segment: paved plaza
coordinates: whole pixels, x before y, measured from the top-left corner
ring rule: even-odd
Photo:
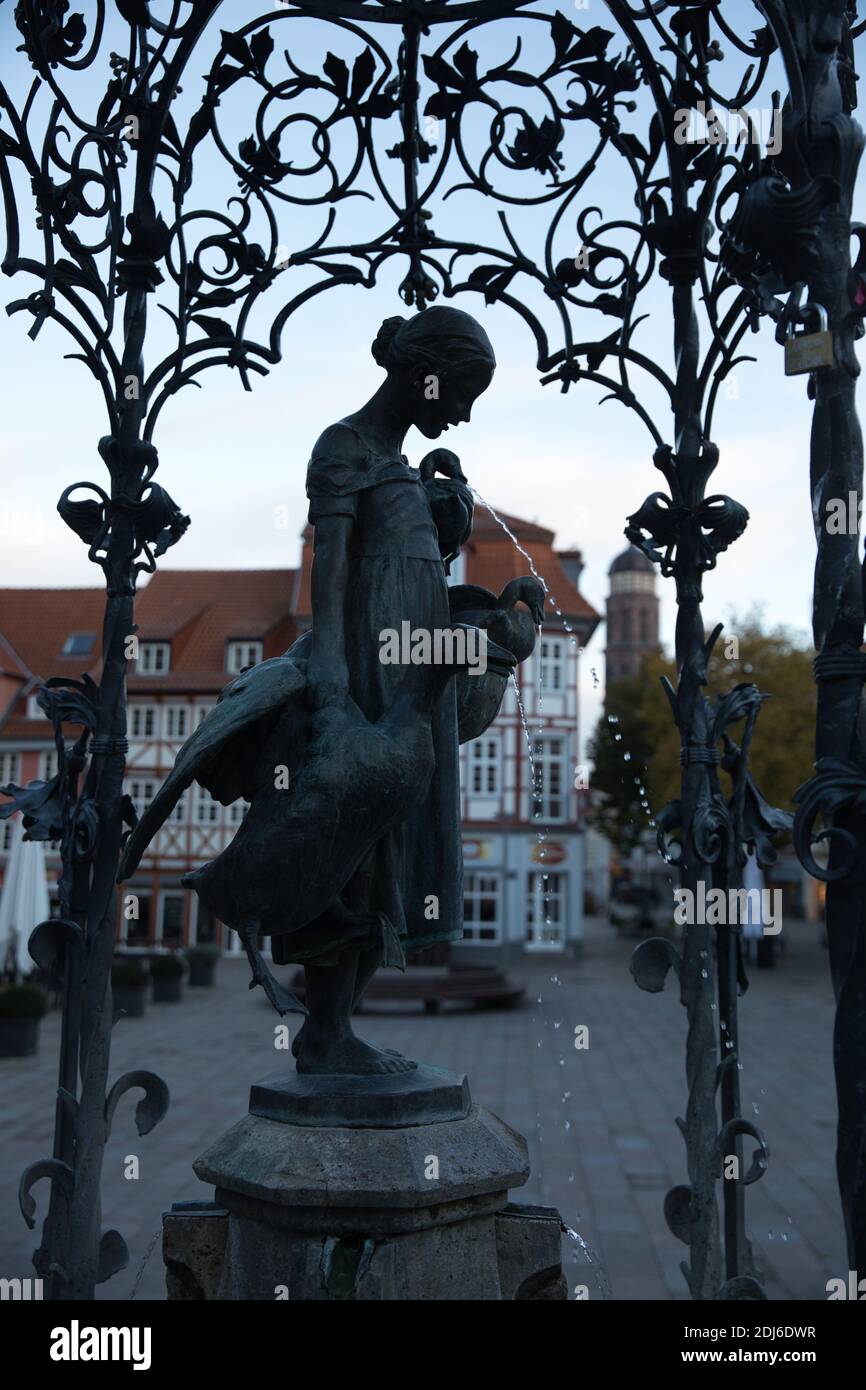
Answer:
[[[474,1096],[529,1138],[533,1176],[515,1199],[555,1205],[592,1252],[592,1264],[571,1240],[564,1251],[570,1290],[585,1283],[591,1298],[680,1300],[688,1296],[679,1263],[686,1252],[665,1227],[661,1202],[670,1185],[686,1181],[684,1146],[674,1119],[685,1107],[684,1049],[686,1017],[673,987],[653,997],[638,990],[627,971],[631,946],[602,922],[590,922],[582,961],[535,956],[513,972],[528,987],[525,1007],[509,1012],[444,1011],[432,1016],[410,1007],[364,1011],[358,1029],[370,1040],[446,1068],[468,1071]],[[770,1142],[770,1172],[747,1192],[747,1223],[771,1299],[823,1300],[827,1279],[846,1275],[847,1262],[834,1178],[835,1108],[831,1058],[833,1007],[827,960],[814,924],[786,925],[787,951],[777,970],[751,971],[752,985],[741,1006],[743,1114],[763,1128]],[[154,1069],[168,1082],[173,1100],[169,1114],[153,1133],[139,1140],[132,1120],[136,1092],[120,1101],[106,1155],[102,1225],[119,1229],[131,1247],[131,1266],[99,1290],[101,1298],[140,1299],[165,1297],[158,1237],[162,1212],[175,1200],[212,1196],[192,1174],[192,1160],[246,1111],[249,1083],[287,1064],[285,1052],[274,1052],[274,1016],[259,991],[249,992],[243,962],[223,960],[215,990],[188,990],[182,1005],[150,1005],[145,1019],[119,1021],[114,1032],[112,1078],[133,1067]],[[50,1155],[59,1016],[55,1011],[43,1022],[40,1055],[34,1059],[0,1061],[0,1102],[3,1118],[0,1164],[0,1276],[28,1276],[37,1233],[28,1232],[17,1209],[17,1182],[26,1164]],[[141,1161],[138,1181],[124,1178],[124,1158],[135,1153]],[[589,1050],[575,1050],[574,1033],[579,1024],[589,1026]],[[41,1223],[48,1188],[41,1182],[35,1190]]]

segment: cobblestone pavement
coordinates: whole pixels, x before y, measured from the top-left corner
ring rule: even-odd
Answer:
[[[375,1044],[392,1046],[433,1064],[468,1072],[474,1097],[528,1136],[533,1176],[515,1198],[554,1205],[593,1251],[593,1264],[572,1241],[565,1243],[569,1285],[586,1284],[591,1299],[683,1299],[687,1294],[679,1265],[685,1249],[668,1233],[661,1210],[665,1191],[686,1179],[683,1142],[674,1121],[685,1107],[684,1048],[686,1018],[673,988],[653,997],[638,990],[627,971],[632,943],[621,940],[605,923],[591,921],[581,962],[550,956],[526,960],[513,973],[528,989],[526,1006],[506,1012],[445,1011],[427,1016],[417,1008],[364,1010],[358,1030]],[[823,1299],[827,1280],[848,1271],[834,1179],[834,1096],[832,1072],[832,997],[826,956],[814,925],[786,925],[787,952],[776,970],[752,970],[752,985],[741,1006],[744,1114],[764,1129],[771,1146],[770,1172],[747,1193],[747,1222],[771,1299]],[[173,1097],[169,1115],[148,1137],[137,1138],[132,1117],[135,1094],[120,1102],[107,1155],[103,1187],[103,1226],[119,1228],[131,1248],[131,1266],[99,1290],[100,1298],[128,1298],[139,1275],[138,1299],[159,1299],[165,1295],[158,1241],[141,1273],[142,1262],[159,1232],[161,1212],[177,1199],[210,1196],[191,1171],[192,1160],[246,1111],[249,1084],[285,1064],[285,1052],[274,1052],[274,1016],[258,991],[249,993],[244,963],[224,960],[214,990],[189,990],[182,1005],[150,1005],[143,1020],[120,1020],[114,1032],[112,1077],[133,1066],[154,1069],[166,1079]],[[26,1164],[50,1154],[59,1019],[54,1012],[43,1022],[40,1056],[22,1061],[0,1060],[0,1103],[3,1119],[0,1153],[0,1277],[28,1276],[37,1233],[28,1232],[17,1209],[17,1180]],[[123,1178],[124,1158],[133,1153],[141,1159],[138,1181]],[[589,1050],[574,1049],[576,1026],[589,1026]],[[35,1188],[42,1220],[46,1187]]]

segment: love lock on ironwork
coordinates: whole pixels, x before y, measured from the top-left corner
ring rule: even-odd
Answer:
[[[785,345],[785,375],[792,376],[809,373],[834,366],[834,346],[833,335],[829,328],[828,312],[822,305],[815,303],[806,303],[802,311],[804,316],[818,315],[819,327],[817,332],[796,334],[793,322],[789,326]]]

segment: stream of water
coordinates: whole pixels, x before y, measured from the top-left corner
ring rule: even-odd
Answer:
[[[531,573],[541,585],[547,602],[559,619],[578,657],[583,653],[574,630],[560,607],[545,578],[540,574],[532,557],[491,505],[473,488],[475,499],[482,504],[528,563]],[[516,673],[512,673],[511,680],[528,753],[532,791],[533,820],[541,821],[543,809],[543,790],[540,770],[536,763],[534,739]],[[563,1230],[579,1249],[591,1269],[600,1297],[611,1300],[612,1292],[606,1274],[599,1258],[579,1232],[563,1223]],[[552,924],[550,917],[549,875],[544,868],[546,833],[540,824],[537,829],[538,859],[542,867],[544,935],[547,940],[552,939],[557,928],[561,929],[562,923]],[[543,697],[541,652],[539,648],[537,666],[536,707],[539,734],[543,729]],[[650,825],[654,824],[644,788],[639,777],[633,777],[641,798],[641,806],[650,816]],[[592,675],[594,688],[599,685],[598,676],[593,668]],[[631,755],[623,749],[624,762],[631,762]],[[561,1052],[558,1061],[560,1066],[565,1066],[565,1058]],[[621,745],[623,736],[617,732],[614,740]],[[541,1138],[540,1115],[537,1119],[539,1142]],[[550,980],[557,985],[561,983],[555,974]],[[609,716],[609,723],[618,724],[616,717]],[[566,1091],[562,1102],[567,1101],[571,1093]],[[565,1129],[570,1129],[570,1122],[565,1120]],[[559,1029],[560,1023],[554,1021],[554,1029]]]

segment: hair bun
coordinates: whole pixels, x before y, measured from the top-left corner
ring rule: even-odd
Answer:
[[[392,352],[392,347],[395,336],[406,321],[402,316],[393,316],[384,320],[371,347],[371,351],[375,360],[380,366],[387,368]]]

